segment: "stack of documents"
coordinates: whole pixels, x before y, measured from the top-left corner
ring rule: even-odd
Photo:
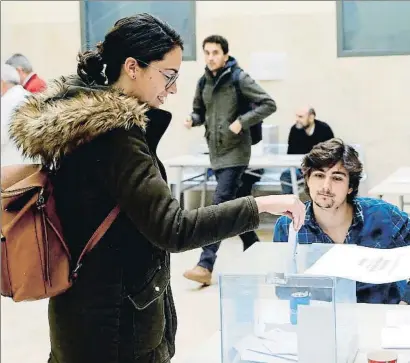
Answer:
[[[408,312],[402,309],[389,310],[386,315],[386,326],[382,330],[381,334],[382,348],[389,349],[410,349],[410,307]]]
[[[238,342],[235,346],[236,350],[237,350],[241,360],[254,362],[267,363],[273,363],[296,362],[298,361],[297,348],[297,336],[296,332],[289,332],[278,329],[275,329],[269,332],[269,339],[260,338],[250,334]]]

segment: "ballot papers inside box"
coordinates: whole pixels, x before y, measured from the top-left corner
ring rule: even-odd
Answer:
[[[312,256],[320,257],[320,247],[303,248],[298,251],[294,265],[281,261],[283,247],[281,244],[271,243],[269,249],[264,249],[264,254],[253,271],[249,266],[252,262],[248,261],[248,266],[243,270],[244,263],[239,263],[237,272],[231,270],[220,274],[220,293],[222,342],[222,363],[243,363],[247,362],[276,363],[296,362],[301,363],[353,363],[357,350],[356,283],[347,279],[306,275],[302,272],[313,263]],[[323,253],[329,250],[324,248]],[[290,267],[292,272],[288,273]]]

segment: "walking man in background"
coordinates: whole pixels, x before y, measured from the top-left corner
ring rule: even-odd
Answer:
[[[203,48],[206,65],[205,73],[198,83],[193,103],[193,112],[185,122],[187,128],[204,125],[206,138],[209,150],[210,160],[217,182],[213,203],[216,204],[235,199],[242,182],[242,177],[249,164],[251,153],[252,138],[250,128],[261,123],[264,119],[276,111],[276,105],[274,101],[247,73],[240,69],[236,60],[230,55],[228,42],[223,36],[213,35],[206,38],[203,42]],[[197,266],[191,270],[185,271],[184,276],[188,279],[207,285],[211,285],[212,273],[220,243],[220,242],[204,248]],[[244,246],[246,248],[259,239],[254,231],[245,237]],[[246,103],[254,105],[246,112],[242,112]]]

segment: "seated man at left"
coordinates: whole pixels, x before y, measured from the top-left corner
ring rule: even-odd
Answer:
[[[410,245],[410,220],[408,215],[397,207],[380,199],[357,197],[363,168],[356,150],[350,146],[337,139],[332,139],[318,144],[305,157],[302,163],[302,170],[305,181],[306,194],[310,197],[310,201],[306,202],[306,214],[305,223],[297,234],[298,242],[302,244],[323,243],[339,243],[354,244],[367,247],[388,249]],[[362,303],[393,304],[410,304],[410,287],[405,280],[401,282],[377,285],[357,282],[357,302]],[[281,216],[275,224],[273,241],[278,242],[287,242],[289,226],[291,221],[287,216]]]

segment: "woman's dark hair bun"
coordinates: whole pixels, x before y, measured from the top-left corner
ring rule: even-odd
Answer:
[[[96,46],[96,50],[89,50],[78,54],[78,58],[77,73],[82,80],[90,84],[95,83],[101,85],[106,84],[106,78],[104,72],[104,62],[102,54],[103,52],[103,46],[101,41]]]
[[[78,61],[77,72],[83,81],[90,84],[105,85],[111,85],[115,83],[121,75],[122,67],[126,59],[129,57],[136,59],[140,67],[144,68],[152,62],[162,60],[166,54],[174,48],[179,47],[183,50],[183,42],[180,35],[171,27],[165,22],[147,13],[140,13],[133,16],[123,18],[117,21],[112,29],[105,35],[104,40],[96,45],[95,50],[89,50],[78,55]]]

